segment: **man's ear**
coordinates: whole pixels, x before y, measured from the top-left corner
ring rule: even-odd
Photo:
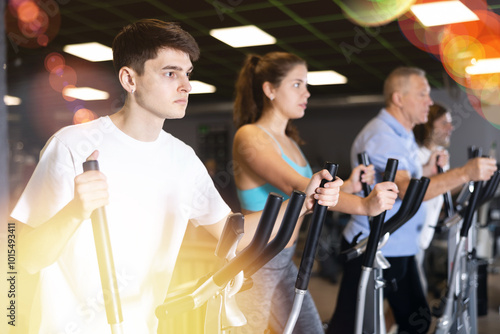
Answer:
[[[392,104],[393,104],[401,108],[403,103],[402,102],[402,93],[400,91],[396,91],[392,93],[391,100]]]
[[[137,73],[132,69],[126,66],[124,66],[119,70],[119,74],[118,77],[121,84],[124,89],[128,92],[132,94],[136,91],[137,87],[136,86],[136,79]]]

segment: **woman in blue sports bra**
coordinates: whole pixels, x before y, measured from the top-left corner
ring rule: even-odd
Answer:
[[[307,66],[304,60],[295,55],[281,52],[273,52],[262,56],[250,55],[246,58],[236,83],[236,95],[234,107],[234,121],[237,128],[233,144],[234,175],[238,194],[243,213],[262,210],[270,192],[276,192],[287,198],[294,189],[301,190],[305,189],[313,173],[299,146],[302,142],[296,129],[290,121],[304,116],[310,94],[307,88]],[[299,222],[289,243],[285,249],[252,276],[254,287],[238,294],[237,299],[240,308],[247,318],[247,325],[236,330],[237,333],[263,333],[269,329],[274,333],[282,333],[290,313],[295,293],[294,286],[297,275],[297,269],[292,259],[301,222]],[[382,186],[377,185],[366,199],[350,194],[361,191],[360,174],[363,170],[363,181],[372,184],[374,175],[373,167],[358,166],[341,188],[342,193],[335,210],[353,214],[375,215],[393,206],[396,195],[387,189],[396,190],[394,184]],[[324,333],[322,323],[311,296],[306,293],[299,318],[295,326],[294,333]]]

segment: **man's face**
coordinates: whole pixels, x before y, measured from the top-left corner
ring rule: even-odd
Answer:
[[[450,138],[453,130],[452,119],[451,114],[447,112],[433,122],[433,128],[431,136],[431,141],[436,145],[444,147],[448,147],[450,143]]]
[[[413,125],[426,123],[428,118],[429,108],[433,103],[430,97],[430,87],[426,78],[418,75],[411,75],[404,93],[402,95],[402,105],[403,111],[409,122]]]
[[[137,103],[146,114],[163,120],[180,118],[184,117],[186,108],[188,103],[188,95],[191,90],[191,86],[189,82],[189,76],[193,68],[188,54],[175,49],[165,48],[158,51],[157,57],[146,61],[144,65],[144,73],[136,77],[137,89],[134,94]]]

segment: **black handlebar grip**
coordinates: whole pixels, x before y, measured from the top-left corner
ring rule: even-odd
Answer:
[[[382,232],[381,237],[387,233],[393,233],[407,221],[411,211],[412,211],[413,205],[417,197],[418,192],[420,188],[421,182],[419,179],[412,178],[406,191],[400,207],[398,211],[390,218],[383,224]]]
[[[417,196],[414,202],[410,213],[407,219],[411,219],[416,213],[420,207],[428,187],[430,183],[430,179],[426,177],[421,177],[420,182],[421,180],[420,186],[417,193]]]
[[[297,224],[301,209],[305,200],[306,195],[302,192],[294,190],[291,195],[279,229],[276,235],[271,242],[269,242],[259,257],[244,270],[245,277],[250,277],[265,264],[277,255],[288,243]]]
[[[328,208],[327,206],[323,206],[317,203],[316,203],[311,216],[311,222],[302,256],[295,287],[301,290],[307,290],[308,285],[311,274],[319,239]],[[327,161],[324,168],[328,170],[334,180],[336,177],[338,169],[338,165]],[[323,179],[320,186],[324,187],[325,183],[330,181]]]
[[[370,164],[369,161],[368,156],[365,151],[357,155],[358,159],[358,163],[361,165],[367,166]],[[363,182],[362,183],[362,187],[365,198],[366,197],[370,194],[370,187],[367,183]],[[361,176],[364,172],[363,171],[360,175],[361,178]]]
[[[469,201],[464,213],[462,226],[460,232],[460,237],[466,237],[470,228],[471,227],[474,213],[477,207],[479,197],[481,190],[482,185],[482,181],[475,181],[474,184],[474,189],[469,199]]]
[[[240,213],[233,213],[228,217],[223,230],[215,251],[215,255],[221,259],[225,259],[233,246],[235,242],[239,240],[244,233],[244,216]]]
[[[283,197],[275,193],[270,193],[268,197],[256,230],[250,244],[224,266],[217,271],[213,276],[213,280],[216,285],[221,286],[225,284],[251,263],[259,256],[269,240],[283,200]]]
[[[363,266],[367,268],[372,268],[374,260],[377,250],[379,241],[381,236],[382,228],[385,218],[385,211],[373,218],[370,234],[368,238],[367,246],[365,251],[365,255],[363,261]],[[389,181],[393,182],[397,171],[398,163],[398,159],[388,159],[386,167],[384,174],[383,181]]]
[[[123,321],[122,312],[115,269],[110,240],[107,219],[104,207],[100,207],[92,212],[91,217],[93,231],[101,282],[103,293],[106,298],[104,298],[108,324],[118,324]],[[99,170],[99,165],[97,160],[90,160],[83,163],[83,171]]]
[[[474,186],[474,190],[470,196],[469,201],[464,213],[462,227],[460,232],[460,236],[463,237],[467,236],[469,229],[471,225],[474,212],[477,206],[480,193],[482,185],[482,181],[473,182]],[[482,149],[472,146],[469,153],[472,158],[480,157],[482,153]]]
[[[444,204],[446,215],[448,217],[450,217],[454,215],[454,209],[451,195],[450,191],[448,191],[443,194]],[[444,172],[442,167],[438,165],[437,166],[438,175]]]
[[[494,196],[500,180],[500,172],[498,169],[488,181],[487,181],[482,190],[479,199],[479,205],[483,204],[488,201]]]

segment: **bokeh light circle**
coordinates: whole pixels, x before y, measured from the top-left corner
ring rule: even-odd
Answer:
[[[88,109],[84,108],[79,108],[75,113],[73,119],[73,123],[76,124],[80,124],[88,122],[93,120],[97,118],[97,117],[94,112]]]
[[[5,11],[5,23],[6,35],[9,42],[15,47],[14,45],[27,48],[37,48],[47,46],[55,37],[60,30],[61,17],[58,3],[54,0],[10,0],[8,4],[8,10]]]
[[[51,72],[55,67],[65,65],[65,59],[60,53],[54,52],[49,54],[45,57],[45,59],[44,63],[45,69],[49,72]]]
[[[342,2],[341,7],[346,18],[358,25],[365,26],[381,26],[393,21],[408,10],[416,1],[416,0],[356,0]]]
[[[77,79],[77,75],[75,71],[72,67],[65,65],[60,65],[54,67],[50,73],[49,77],[49,81],[52,88],[56,91],[61,92],[66,86],[71,85],[76,85]]]
[[[37,4],[33,1],[23,1],[17,8],[17,14],[20,21],[27,23],[35,21],[37,19],[40,12],[40,9]]]

